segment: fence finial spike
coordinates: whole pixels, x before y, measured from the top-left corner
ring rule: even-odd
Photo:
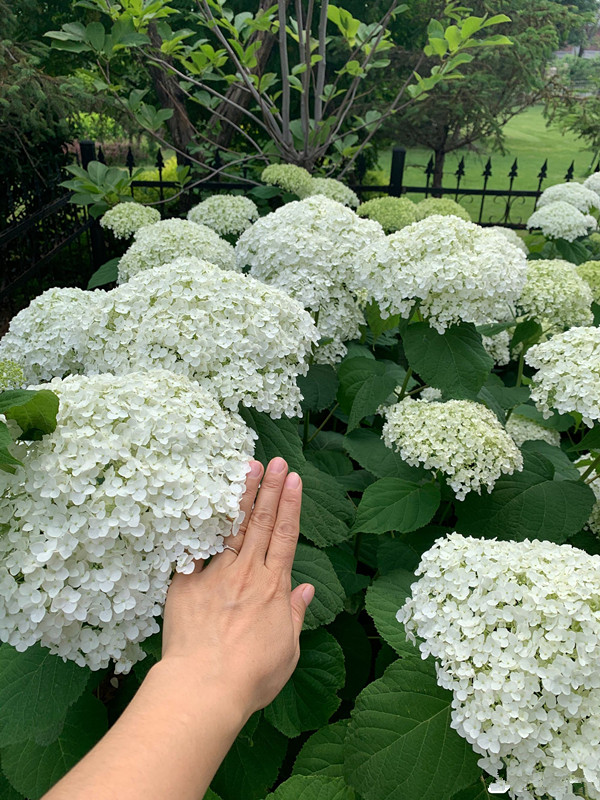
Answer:
[[[465,162],[464,157],[461,157],[461,159],[459,163],[456,171],[455,174],[457,178],[461,178],[464,176],[465,172]]]
[[[547,178],[548,170],[548,160],[547,157],[543,164],[537,177],[541,180],[543,180]]]
[[[160,171],[164,168],[165,164],[160,146],[157,151],[157,155],[155,165]]]
[[[565,181],[568,182],[572,181],[574,176],[574,172],[575,166],[574,160],[573,160],[570,165],[565,176]]]
[[[492,162],[491,157],[488,157],[488,159],[485,165],[482,175],[484,178],[488,178],[492,176]]]
[[[135,161],[131,146],[129,146],[126,157],[126,165],[128,170],[131,177],[133,169],[135,166]]]
[[[508,177],[511,179],[518,177],[518,160],[516,157],[510,169]]]

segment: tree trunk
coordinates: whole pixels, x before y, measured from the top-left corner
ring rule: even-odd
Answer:
[[[437,194],[435,190],[441,188],[443,184],[444,167],[446,154],[444,147],[434,150],[434,169],[432,179],[432,189],[434,190],[431,195],[438,197],[443,196],[438,192]]]
[[[228,102],[222,101],[217,108],[217,113],[213,114],[208,124],[209,131],[221,127],[215,141],[217,145],[224,148],[229,146],[236,129],[245,117],[243,110],[248,107],[250,100],[250,94],[243,84],[238,83],[230,86],[226,94],[227,98],[241,107],[237,108]],[[276,39],[274,35],[267,31],[255,31],[248,40],[248,44],[258,41],[262,43],[256,53],[257,65],[249,72],[260,77],[264,71]],[[264,11],[273,5],[273,0],[260,0],[258,12]],[[289,0],[281,0],[287,8]],[[226,116],[227,122],[222,118]]]
[[[176,77],[167,73],[162,68],[149,64],[149,70],[158,99],[162,108],[169,108],[173,110],[173,115],[167,122],[173,145],[181,152],[177,152],[177,160],[179,164],[185,163],[185,156],[181,154],[186,151],[188,145],[194,136],[194,131],[185,106],[185,96],[179,87]],[[155,23],[151,23],[148,27],[148,34],[153,47],[160,51],[162,40],[157,30]],[[161,55],[164,60],[169,61],[168,57]]]

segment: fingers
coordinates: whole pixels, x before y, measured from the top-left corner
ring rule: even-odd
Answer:
[[[271,460],[266,470],[254,508],[250,516],[244,539],[243,560],[256,559],[263,563],[277,518],[279,503],[287,473],[287,465],[283,458],[278,457]]]
[[[288,575],[291,571],[299,535],[300,517],[302,494],[302,483],[298,473],[290,473],[285,480],[279,503],[275,525],[268,547],[266,562],[267,567],[275,570],[279,570]]]
[[[236,535],[229,536],[224,539],[223,544],[234,548],[240,552],[244,541],[244,536],[256,497],[264,469],[260,462],[255,460],[250,462],[250,469],[246,478],[246,487],[240,505],[240,510],[244,515],[239,529]],[[237,557],[235,553],[230,550],[226,550],[215,555],[211,561],[211,564],[217,564],[221,566],[225,566],[229,565],[235,561]]]
[[[313,598],[315,593],[315,588],[310,584],[301,584],[291,592],[291,605],[294,630],[296,637],[299,637],[304,621],[306,610]]]

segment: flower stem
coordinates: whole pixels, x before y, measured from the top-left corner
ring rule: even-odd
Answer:
[[[409,368],[406,372],[404,380],[401,389],[399,397],[399,402],[405,397],[407,388],[410,380],[412,376],[412,368]]]
[[[340,404],[337,401],[330,411],[325,419],[310,437],[307,441],[306,444],[310,443],[321,431],[330,419]]]
[[[305,413],[303,423],[303,448],[308,444],[309,438],[310,413],[308,409]]]
[[[520,387],[522,383],[523,374],[524,366],[524,357],[526,351],[524,347],[519,357],[518,368],[517,379],[516,383],[516,387]]]
[[[597,470],[598,466],[600,466],[600,455],[598,455],[582,476],[582,479],[585,481],[593,472]]]

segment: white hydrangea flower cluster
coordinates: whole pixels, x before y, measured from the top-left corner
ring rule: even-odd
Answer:
[[[441,390],[435,387],[430,387],[428,386],[422,390],[419,394],[419,398],[424,401],[429,402],[437,401],[442,399],[442,394]],[[398,394],[400,393],[401,387],[397,387],[396,392]]]
[[[0,392],[6,390],[13,390],[22,387],[25,382],[25,378],[23,370],[19,364],[12,360],[0,360]]]
[[[537,210],[530,216],[527,222],[527,229],[540,229],[545,237],[553,239],[561,238],[571,242],[597,229],[597,222],[593,216],[584,214],[571,204],[563,201],[557,201],[548,204]]]
[[[120,260],[118,271],[118,283],[125,283],[142,270],[147,270],[167,264],[179,257],[191,257],[205,260],[224,270],[235,270],[235,249],[210,228],[188,220],[168,219],[139,229],[135,236],[135,240]]]
[[[530,348],[525,357],[526,363],[537,370],[532,379],[531,398],[545,417],[551,416],[553,408],[560,413],[569,413],[574,411],[580,413],[585,424],[591,427],[600,417],[600,327],[574,327]]]
[[[185,258],[139,273],[128,282],[109,292],[87,292],[69,289],[49,290],[13,319],[10,330],[0,342],[0,359],[19,352],[27,382],[45,381],[71,373],[97,374],[107,372],[122,375],[133,370],[163,368],[197,381],[219,398],[227,408],[236,409],[239,403],[270,413],[273,417],[298,415],[301,396],[295,377],[308,371],[307,360],[319,336],[312,318],[299,303],[277,289],[230,270],[226,272],[199,259]]]
[[[417,298],[421,299],[420,310],[431,326],[440,332],[460,321],[485,324],[506,316],[507,310],[519,297],[526,280],[527,260],[521,249],[509,243],[503,235],[453,216],[432,216],[406,227],[382,240],[374,240],[374,246],[360,254],[359,265],[364,282],[378,303],[383,315],[399,314],[406,317],[410,312]]]
[[[48,384],[60,399],[57,429],[37,442],[18,445],[25,466],[13,475],[2,473],[0,509],[0,639],[23,651],[38,641],[53,653],[98,670],[115,660],[117,673],[126,671],[144,655],[138,643],[160,630],[155,618],[161,613],[172,571],[192,572],[194,559],[206,558],[222,549],[223,538],[239,525],[239,507],[255,436],[238,415],[223,410],[213,396],[184,377],[160,370],[115,377],[109,374],[93,377],[73,376]]]
[[[318,319],[317,325],[322,338],[332,340],[328,345],[317,349],[314,360],[318,363],[334,363],[347,352],[344,343],[359,335],[359,327],[365,321],[357,299],[364,284],[358,273],[361,251],[376,239],[386,240],[381,226],[376,222],[358,217],[357,213],[321,195],[285,205],[260,219],[239,238],[236,247],[237,268],[241,269],[247,265],[251,267],[250,274],[259,280],[277,287],[296,299]],[[371,295],[366,284],[366,296]]]
[[[231,235],[239,235],[258,219],[258,209],[255,203],[249,198],[241,195],[225,194],[218,194],[210,197],[196,205],[188,213],[187,218],[192,222],[209,227],[220,236]]]
[[[485,350],[492,358],[496,366],[505,366],[511,361],[510,346],[510,342],[511,338],[508,331],[505,330],[493,336],[482,336],[482,343]]]
[[[560,435],[558,431],[546,428],[535,421],[521,415],[513,413],[508,420],[506,424],[506,429],[519,448],[525,441],[538,440],[544,441],[553,446],[560,446]]]
[[[345,206],[356,208],[359,204],[359,199],[355,192],[337,179],[321,177],[314,177],[311,179],[310,190],[307,196],[321,195],[340,203]]]
[[[448,485],[453,489],[458,500],[463,500],[471,490],[481,494],[481,488],[485,487],[491,491],[497,479],[503,474],[510,474],[523,468],[522,454],[492,411],[483,405],[468,400],[451,400],[444,402],[417,400],[408,397],[385,410],[386,419],[381,436],[388,447],[399,452],[404,460],[412,466],[422,465],[429,470],[440,470],[446,477]]]
[[[410,199],[389,196],[372,199],[361,204],[357,209],[357,214],[362,217],[366,217],[376,221],[381,225],[386,234],[393,233],[417,221],[416,206]]]
[[[544,190],[540,196],[537,203],[537,209],[540,209],[550,204],[557,202],[563,202],[568,203],[576,208],[582,213],[586,214],[593,208],[600,207],[600,199],[597,193],[584,185],[577,182],[568,182],[551,186]]]
[[[83,370],[83,359],[88,338],[87,329],[97,311],[103,292],[90,292],[75,288],[52,288],[41,294],[11,320],[9,330],[0,341],[0,358],[20,363],[26,382],[34,383],[47,381],[54,377],[62,377],[70,373],[77,373]]]
[[[502,226],[491,226],[486,229],[500,233],[506,237],[511,243],[523,250],[525,254],[529,254],[529,249],[523,240],[515,230]]]
[[[600,195],[600,172],[596,172],[591,175],[583,181],[583,186],[599,195]]]
[[[589,286],[592,292],[594,302],[600,303],[600,261],[596,260],[581,263],[575,267],[577,273]]]
[[[303,198],[310,194],[312,181],[312,177],[306,169],[292,164],[273,164],[265,168],[262,173],[261,178],[267,184],[277,186],[288,192],[295,194],[299,197]]]
[[[596,500],[588,520],[585,527],[600,538],[600,476],[596,475],[588,484],[594,493]],[[596,459],[600,453],[596,452],[591,452],[580,457],[575,463],[582,476],[586,475],[589,468]]]
[[[142,227],[153,224],[159,221],[161,217],[160,213],[157,209],[134,202],[122,202],[107,211],[100,219],[100,225],[104,228],[111,230],[116,238],[130,238],[138,230]]]
[[[419,637],[422,657],[435,657],[438,684],[452,692],[452,725],[482,756],[478,764],[497,780],[488,791],[495,793],[507,792],[515,800],[575,800],[581,796],[575,786],[584,785],[587,798],[600,798],[600,761],[597,754],[600,737],[600,559],[573,547],[542,541],[510,541],[480,540],[451,533],[424,554],[416,573],[420,578],[397,616],[414,644]]]
[[[417,222],[431,216],[455,216],[466,221],[471,221],[471,217],[468,211],[459,203],[449,198],[440,198],[430,197],[423,200],[416,204]]]
[[[594,321],[591,309],[593,298],[589,285],[580,277],[572,264],[561,259],[547,260],[542,259],[529,262],[527,280],[517,304],[517,313],[525,317],[538,321],[549,320],[553,328],[560,329],[590,324]]]

